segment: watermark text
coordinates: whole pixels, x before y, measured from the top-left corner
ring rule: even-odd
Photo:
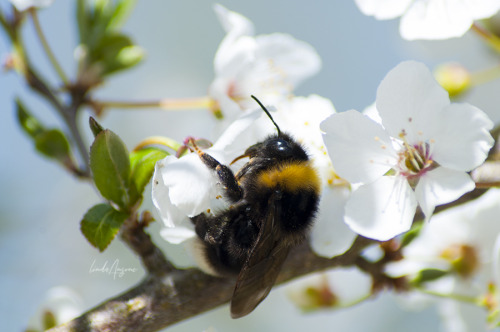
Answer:
[[[102,273],[107,274],[114,277],[112,279],[121,278],[127,273],[133,273],[137,272],[138,268],[132,267],[121,267],[119,264],[119,259],[115,259],[111,264],[107,259],[101,266],[94,260],[91,265],[89,271],[90,274],[95,273]]]

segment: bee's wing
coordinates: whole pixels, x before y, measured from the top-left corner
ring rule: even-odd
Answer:
[[[289,249],[290,248],[279,241],[277,228],[274,226],[279,225],[281,213],[281,207],[279,201],[272,197],[269,201],[268,210],[254,245],[241,271],[240,271],[231,302],[231,314],[232,318],[240,318],[252,312],[255,308],[269,293],[276,280],[282,265],[287,256]]]

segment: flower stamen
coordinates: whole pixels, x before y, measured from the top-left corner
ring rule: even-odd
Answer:
[[[402,142],[402,149],[399,154],[400,158],[400,164],[399,162],[400,170],[399,170],[401,174],[407,177],[412,177],[420,175],[424,172],[428,170],[434,163],[431,157],[431,152],[430,154],[431,147],[429,143],[422,141],[415,145],[411,145],[406,138],[406,133],[404,130],[398,135]]]

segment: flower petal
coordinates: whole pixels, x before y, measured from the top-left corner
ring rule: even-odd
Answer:
[[[211,148],[206,151],[223,164],[228,164],[237,157],[243,154],[248,147],[262,140],[271,134],[276,132],[276,129],[262,109],[258,108],[246,112],[230,124],[224,131]]]
[[[216,184],[215,175],[204,165],[196,154],[190,154],[179,159],[172,156],[168,156],[156,164],[155,171],[153,178],[153,187],[152,196],[153,202],[159,213],[162,220],[167,227],[175,227],[185,223],[188,218],[195,216],[205,211],[209,208],[214,209],[216,204],[222,204],[221,200],[214,200],[219,193],[220,189]]]
[[[173,228],[166,227],[160,230],[160,235],[168,242],[174,244],[179,244],[185,241],[196,237],[196,234],[191,224],[191,227],[185,227],[177,226]]]
[[[345,225],[343,217],[344,215],[344,207],[346,202],[349,197],[350,190],[345,187],[326,187],[322,194],[320,204],[319,213],[311,232],[310,244],[315,253],[323,257],[331,258],[342,254],[350,248],[357,234],[353,232]]]
[[[458,301],[451,299],[445,299],[438,302],[438,311],[442,324],[442,331],[464,332],[473,331],[487,331],[491,329],[487,327],[487,321],[492,319],[487,314],[486,310],[474,310],[475,307],[464,301]],[[459,287],[455,286],[459,290],[469,289],[473,287],[469,284]],[[450,294],[458,294],[452,291],[451,289]]]
[[[172,156],[168,156],[168,157],[158,162],[155,166],[155,170],[152,181],[153,185],[152,190],[152,199],[153,203],[157,210],[159,215],[165,226],[170,227],[175,227],[175,221],[178,221],[186,216],[181,213],[171,202],[169,194],[170,188],[165,185],[163,176],[164,166],[170,162],[172,162],[176,159]]]
[[[400,29],[401,36],[407,40],[422,39],[444,39],[461,36],[467,32],[475,19],[490,17],[496,13],[500,7],[499,2],[494,0],[472,1],[474,0],[456,1],[414,1],[401,20]]]
[[[229,10],[223,6],[219,4],[215,4],[213,7],[216,14],[222,26],[227,33],[233,33],[240,36],[243,35],[253,35],[254,28],[253,24],[249,19],[238,13]]]
[[[497,0],[482,0],[479,6],[476,0],[465,0],[464,3],[466,4],[471,16],[475,20],[482,19],[490,17],[496,14],[500,9],[500,2]]]
[[[29,8],[34,7],[38,8],[47,7],[51,5],[54,1],[55,0],[10,0],[11,4],[15,6],[18,11],[24,11],[28,9]]]
[[[442,166],[456,170],[469,171],[475,168],[484,162],[494,142],[489,132],[493,127],[493,123],[484,112],[474,106],[467,104],[451,104],[444,109],[438,122],[441,128],[434,140],[435,142],[432,148],[432,158]]]
[[[227,34],[222,41],[216,53],[214,60],[215,73],[219,76],[233,76],[241,67],[247,65],[253,61],[253,53],[256,47],[255,39],[250,37],[254,32],[254,28],[253,23],[241,14],[231,11],[219,4],[214,4],[214,10],[220,22]]]
[[[436,82],[428,68],[424,64],[413,61],[405,61],[398,65],[388,73],[379,86],[377,91],[376,106],[382,119],[384,127],[392,137],[398,138],[403,131],[406,133],[406,139],[410,144],[417,143],[426,138],[429,133],[434,133],[441,124],[434,120],[439,114],[444,107],[450,104],[448,93]]]
[[[392,147],[391,139],[381,126],[372,120],[356,111],[352,110],[345,112],[334,114],[321,123],[321,128],[325,133],[323,137],[329,155],[331,159],[336,172],[342,177],[352,183],[365,182],[372,182],[387,172],[391,167],[397,163],[397,157],[396,153]]]
[[[304,80],[318,73],[321,67],[321,58],[313,47],[304,41],[298,40],[289,35],[280,33],[275,33],[267,35],[261,35],[256,37],[257,47],[255,57],[257,59],[272,59],[272,68],[276,71],[280,73],[280,79],[290,86],[295,87]]]
[[[462,171],[453,170],[443,167],[438,167],[421,177],[415,189],[415,193],[418,202],[427,220],[430,218],[436,206],[454,201],[466,193],[474,189],[475,185],[473,181],[468,174]]]
[[[365,15],[372,16],[379,20],[392,19],[401,16],[406,10],[413,0],[355,0],[355,2],[358,7]]]
[[[381,241],[385,241],[407,231],[411,228],[417,205],[417,202],[414,194],[406,179],[398,176],[385,176],[370,184],[364,185],[352,193],[350,198],[345,207],[345,219],[348,226],[355,232],[366,237]]]
[[[422,39],[444,39],[462,36],[470,27],[472,23],[472,19],[463,6],[449,6],[451,2],[433,1],[415,1],[401,20],[400,27],[400,32],[402,37],[407,40]]]
[[[493,275],[493,279],[496,285],[500,285],[500,233],[496,238],[493,248],[492,259]]]

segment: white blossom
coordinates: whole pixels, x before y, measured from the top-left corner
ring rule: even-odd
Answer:
[[[443,322],[446,331],[453,332],[458,331],[469,332],[486,330],[487,322],[487,309],[479,306],[480,300],[475,303],[474,299],[479,299],[488,293],[489,284],[494,281],[497,287],[499,283],[499,267],[498,263],[500,246],[499,238],[500,226],[497,219],[500,212],[500,189],[491,189],[481,197],[468,203],[437,214],[433,219],[432,223],[423,227],[418,236],[402,250],[403,260],[389,264],[385,269],[388,274],[395,277],[406,276],[412,281],[424,270],[439,270],[445,273],[440,279],[423,282],[418,286],[422,289],[443,295],[439,298],[433,297],[424,299],[428,302],[437,303]],[[473,300],[466,303],[456,299],[461,297]]]
[[[215,77],[209,89],[210,96],[216,100],[226,120],[226,126],[240,116],[243,111],[255,108],[255,103],[249,96],[254,95],[270,104],[275,105],[280,101],[291,96],[293,89],[304,80],[318,72],[321,66],[320,58],[312,46],[289,35],[280,33],[254,36],[254,27],[251,21],[239,14],[228,10],[220,5],[216,5],[215,10],[222,25],[227,34],[221,43],[216,53],[214,61]]]
[[[321,124],[324,133],[324,140],[335,169],[341,177],[352,183],[361,185],[351,196],[346,205],[345,220],[352,230],[364,236],[382,241],[387,240],[410,229],[417,205],[419,205],[428,220],[436,206],[453,201],[474,188],[474,183],[467,172],[482,164],[493,143],[489,130],[494,124],[480,109],[468,104],[451,104],[447,93],[433,78],[429,70],[421,63],[409,61],[400,64],[388,73],[377,90],[376,108],[381,120],[381,124],[354,110],[332,115]]]
[[[16,9],[20,11],[24,11],[32,7],[38,8],[42,8],[50,6],[54,1],[55,0],[9,0],[16,8]]]
[[[50,288],[45,295],[43,300],[35,315],[30,319],[29,326],[31,329],[40,330],[45,330],[48,328],[43,324],[44,320],[44,316],[48,314],[52,316],[54,320],[53,323],[58,324],[65,323],[83,313],[83,301],[80,295],[78,294],[71,288],[66,286],[55,286],[57,287]]]
[[[500,1],[496,0],[451,0],[447,1],[439,0],[355,0],[358,7],[365,15],[374,16],[378,20],[392,19],[401,16],[400,27],[400,33],[402,37],[409,40],[420,39],[444,39],[461,36],[468,31],[474,21],[490,17],[494,15],[500,8]]]

